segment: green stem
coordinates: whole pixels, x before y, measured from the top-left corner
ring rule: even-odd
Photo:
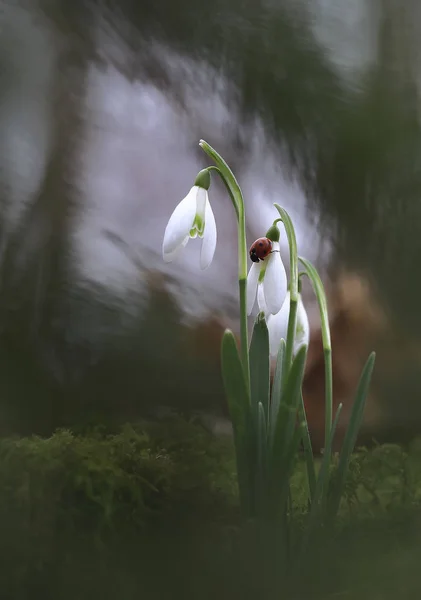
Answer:
[[[322,339],[324,355],[325,369],[325,450],[330,436],[330,432],[332,425],[333,403],[333,389],[332,366],[332,356],[330,332],[326,297],[323,285],[319,275],[312,263],[306,259],[299,257],[300,262],[302,263],[311,282],[318,302],[320,314]]]
[[[228,191],[236,213],[238,224],[238,250],[240,313],[240,326],[241,358],[248,394],[250,399],[250,379],[249,356],[248,333],[247,302],[247,252],[246,229],[244,203],[243,196],[239,185],[233,173],[230,168],[221,156],[204,140],[200,140],[199,145],[215,162],[217,167],[212,166],[208,168],[218,172]]]
[[[297,246],[295,232],[291,219],[286,211],[279,205],[275,203],[274,205],[281,217],[274,222],[282,221],[287,235],[290,254],[290,310],[288,324],[286,346],[286,361],[287,373],[290,370],[293,356],[293,349],[295,337],[298,299],[298,261]]]
[[[311,441],[305,409],[302,392],[301,395],[298,414],[302,429],[302,437],[304,449],[307,470],[309,490],[310,504],[313,500],[316,484],[316,479],[314,459]]]
[[[331,348],[324,348],[325,377],[325,448],[327,447],[327,443],[329,436],[330,430],[332,426],[333,410],[333,391],[332,368],[332,355]]]
[[[238,221],[239,219],[239,211],[235,197],[227,181],[219,168],[215,166],[212,165],[208,167],[209,172],[210,171],[214,171],[218,173],[227,190],[229,194],[236,213],[237,219]]]
[[[288,369],[291,365],[293,356],[293,348],[295,337],[296,326],[297,314],[297,299],[293,300],[291,295],[290,304],[290,308],[288,324],[287,332],[286,349],[286,365],[288,365]]]
[[[249,349],[248,342],[248,328],[247,305],[247,254],[246,231],[246,227],[244,205],[243,200],[239,205],[239,224],[238,247],[239,273],[240,316],[241,340],[241,355],[247,383],[250,389]]]

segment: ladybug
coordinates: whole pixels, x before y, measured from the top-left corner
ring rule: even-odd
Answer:
[[[263,237],[258,239],[254,242],[250,248],[249,252],[250,258],[253,262],[257,263],[261,260],[264,260],[272,251],[272,241],[265,237]]]

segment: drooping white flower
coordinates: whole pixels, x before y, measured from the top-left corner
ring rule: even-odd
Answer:
[[[272,242],[272,251],[265,259],[258,262],[253,262],[248,274],[247,283],[247,312],[250,316],[254,306],[258,290],[258,288],[261,288],[264,298],[267,311],[273,315],[277,314],[281,310],[287,291],[287,278],[285,269],[280,254],[280,247],[279,242]]]
[[[269,336],[269,344],[271,356],[276,356],[278,352],[281,339],[287,340],[288,323],[290,310],[290,292],[288,291],[281,309],[278,313],[274,315],[269,312],[264,298],[263,290],[258,289],[258,296],[259,310],[265,313]],[[302,345],[306,345],[308,348],[310,337],[310,330],[308,317],[302,300],[301,293],[298,296],[297,310],[296,327],[293,349],[293,356],[295,356]]]
[[[214,215],[208,197],[208,190],[210,183],[210,176],[208,170],[203,170],[197,176],[195,184],[184,199],[176,206],[170,218],[165,231],[162,249],[164,261],[168,263],[173,261],[187,244],[189,240],[198,237],[202,239],[200,258],[200,266],[203,270],[209,267],[213,259],[216,247],[217,233]]]

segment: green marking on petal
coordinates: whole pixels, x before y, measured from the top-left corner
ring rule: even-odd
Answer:
[[[201,216],[196,213],[192,228],[190,231],[190,236],[195,238],[198,234],[200,236],[199,237],[203,238],[205,227],[205,221]],[[192,235],[193,233],[194,231],[194,235]]]
[[[200,220],[200,223],[196,226],[197,230],[200,237],[203,237],[205,226],[205,222],[202,220]]]
[[[261,270],[259,274],[258,282],[261,283],[263,282],[266,270],[266,265],[261,267]]]

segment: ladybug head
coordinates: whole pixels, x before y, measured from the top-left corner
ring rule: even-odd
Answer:
[[[257,257],[256,249],[253,248],[250,252],[250,258],[252,261],[253,262],[258,263],[260,260],[258,256]]]

